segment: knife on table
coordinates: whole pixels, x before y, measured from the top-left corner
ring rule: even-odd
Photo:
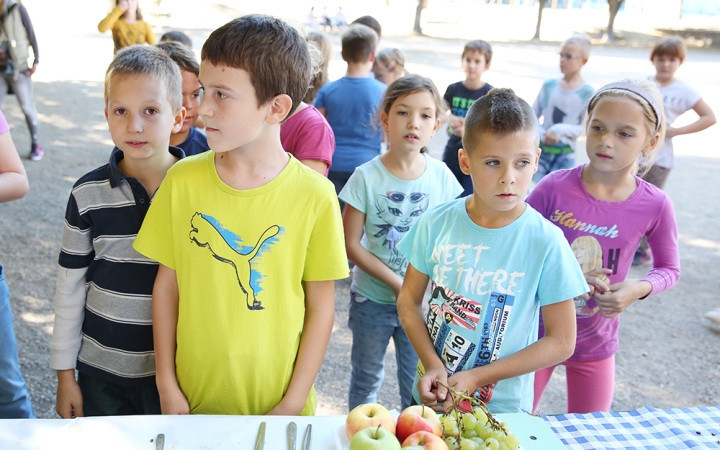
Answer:
[[[310,450],[311,444],[312,425],[308,424],[306,428],[306,430],[303,439],[301,450]]]
[[[263,450],[264,448],[265,432],[266,426],[266,422],[262,422],[260,425],[257,436],[255,445],[254,450]]]
[[[294,422],[290,422],[287,428],[287,436],[288,450],[296,450],[296,445],[297,427],[295,423]]]

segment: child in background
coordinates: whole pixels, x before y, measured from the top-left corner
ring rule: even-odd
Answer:
[[[138,0],[116,0],[116,6],[98,25],[98,30],[102,33],[112,29],[113,42],[114,44],[114,53],[123,48],[135,44],[146,44],[155,45],[157,41],[151,26],[144,20],[138,4]]]
[[[376,56],[372,69],[375,79],[387,85],[389,85],[402,76],[406,75],[405,67],[405,56],[400,49],[393,48],[387,48],[379,51]]]
[[[710,107],[702,98],[700,93],[691,86],[681,80],[675,79],[675,74],[687,55],[687,48],[683,38],[676,36],[667,36],[662,38],[656,43],[651,52],[650,59],[655,67],[656,71],[654,79],[660,86],[660,91],[663,97],[664,110],[667,127],[665,138],[652,165],[642,177],[646,181],[662,189],[671,169],[675,167],[672,137],[699,132],[716,123],[716,119],[714,113]],[[634,257],[633,265],[641,265],[650,261],[651,255],[648,249],[647,241],[643,239]],[[698,115],[698,119],[692,123],[679,128],[672,128],[672,123],[681,115],[691,109]]]
[[[160,37],[160,42],[177,42],[181,44],[190,49],[194,48],[193,47],[192,41],[189,36],[182,32],[173,30],[165,33]]]
[[[327,176],[335,148],[335,140],[333,132],[325,117],[313,106],[302,101],[294,111],[281,126],[280,133],[281,144],[286,151],[294,156],[302,163],[324,176]],[[312,63],[312,75],[313,79],[319,76],[322,64],[322,54],[312,41],[307,40]]]
[[[192,50],[176,42],[162,42],[155,45],[168,54],[173,61],[179,66],[182,78],[182,94],[183,98],[182,105],[186,111],[185,117],[182,128],[178,132],[171,135],[169,144],[183,149],[185,156],[192,156],[209,150],[207,137],[195,127],[198,117],[198,110],[202,88],[198,80],[199,72],[199,65]]]
[[[581,271],[562,233],[524,202],[539,157],[537,121],[531,107],[509,89],[494,89],[474,103],[466,115],[462,149],[459,153],[460,167],[471,177],[474,188],[472,195],[439,206],[425,213],[397,246],[410,262],[398,300],[398,309],[403,326],[420,359],[413,394],[416,402],[446,412],[453,403],[446,386],[459,392],[466,391],[487,403],[492,412],[518,412],[518,408],[530,411],[533,397],[533,372],[564,360],[572,353],[575,330],[573,298],[586,292],[588,288]],[[429,280],[432,284],[426,323],[423,319],[423,299]],[[548,331],[544,337],[537,341],[539,311],[545,319]]]
[[[603,259],[601,268],[586,272],[585,276],[591,288],[586,300],[590,313],[598,307],[598,313],[577,315],[577,342],[573,355],[562,364],[566,367],[569,413],[584,413],[609,410],[613,399],[615,356],[618,346],[619,315],[634,302],[669,289],[677,283],[680,274],[676,224],[672,202],[665,193],[635,175],[638,158],[651,162],[663,141],[665,130],[661,96],[654,82],[646,80],[626,80],[602,87],[590,100],[587,111],[586,144],[589,163],[572,169],[554,172],[543,179],[529,196],[528,203],[560,228],[570,244],[585,239],[596,240],[602,250]],[[626,279],[637,244],[645,234],[655,256],[653,269],[640,281]],[[536,409],[554,368],[550,367],[536,372],[534,409]]]
[[[586,105],[595,90],[581,77],[581,70],[588,61],[591,48],[590,39],[585,35],[577,34],[562,42],[560,53],[560,69],[563,74],[563,78],[546,80],[532,106],[538,119],[543,118],[540,130],[540,147],[542,151],[537,172],[533,178],[533,184],[537,183],[547,174],[556,170],[575,167],[574,152],[577,140],[582,131],[582,124]]]
[[[492,86],[482,80],[482,76],[490,67],[493,52],[489,43],[481,40],[469,41],[465,46],[461,57],[462,69],[466,76],[465,80],[449,85],[445,93],[444,99],[451,111],[448,130],[449,138],[444,151],[443,160],[463,187],[463,197],[473,193],[472,179],[460,169],[458,158],[458,152],[462,147],[462,140],[465,116],[474,102],[489,92]]]
[[[349,26],[342,36],[342,56],[348,66],[346,74],[343,78],[327,84],[319,91],[314,105],[327,119],[334,133],[336,145],[331,168],[327,177],[335,184],[336,193],[340,192],[355,169],[380,154],[382,133],[373,126],[374,117],[387,86],[370,76],[378,39],[377,34],[369,27],[359,24]]]
[[[17,342],[15,337],[13,325],[13,316],[10,305],[10,294],[7,283],[4,267],[0,263],[0,367],[2,367],[2,376],[0,376],[0,419],[34,418],[32,404],[27,389],[25,381],[19,367]],[[0,204],[22,198],[27,194],[29,187],[26,172],[18,154],[9,131],[9,126],[2,112],[0,112]]]
[[[327,35],[318,31],[310,31],[305,40],[310,43],[311,42],[321,51],[322,57],[322,62],[320,66],[319,72],[315,74],[312,80],[311,85],[303,99],[304,102],[308,104],[313,104],[318,92],[329,80],[328,69],[329,71],[329,64],[332,59],[332,43]]]
[[[377,35],[378,43],[381,38],[382,33],[382,29],[381,25],[378,20],[373,17],[369,15],[365,15],[358,18],[353,21],[350,25],[361,24],[369,27],[375,31]]]
[[[425,151],[425,147],[440,125],[444,105],[432,81],[418,75],[411,75],[397,80],[388,87],[380,109],[380,121],[390,140],[389,151],[358,167],[338,197],[346,204],[343,217],[347,255],[355,265],[352,284],[348,325],[353,333],[351,358],[352,368],[349,391],[349,410],[363,403],[375,403],[384,375],[384,359],[389,340],[393,339],[396,349],[397,373],[402,409],[410,406],[412,399],[412,385],[417,356],[399,321],[396,304],[407,266],[407,261],[394,246],[428,208],[456,198],[462,190],[452,174],[443,163],[432,158]]]
[[[66,212],[55,299],[55,321],[51,344],[51,367],[56,370],[58,379],[56,410],[62,418],[111,415],[160,414],[160,404],[155,376],[151,295],[159,265],[133,250],[132,245],[150,205],[151,200],[170,166],[183,157],[182,151],[169,146],[171,132],[181,129],[183,118],[180,69],[163,51],[150,46],[133,46],[119,51],[108,68],[105,79],[105,114],[115,147],[109,163],[81,177],[72,189]]]
[[[163,414],[313,415],[317,404],[313,384],[324,357],[334,322],[334,280],[347,277],[347,263],[337,198],[329,181],[284,152],[280,139],[280,123],[294,110],[310,84],[311,62],[306,43],[292,26],[269,16],[247,14],[215,30],[202,47],[200,80],[205,92],[198,112],[205,118],[211,151],[183,161],[172,169],[158,191],[133,247],[161,264],[153,292],[153,319],[158,386]]]

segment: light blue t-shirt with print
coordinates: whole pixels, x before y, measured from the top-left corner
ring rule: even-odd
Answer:
[[[471,220],[466,211],[466,197],[439,206],[426,213],[397,246],[400,251],[417,270],[430,276],[431,288],[427,318],[427,328],[438,355],[446,366],[448,376],[462,370],[468,370],[513,354],[537,341],[540,307],[570,299],[589,291],[583,274],[562,232],[528,205],[520,217],[505,227],[494,229],[481,228]],[[533,402],[533,373],[497,382],[488,405],[493,413],[531,411]],[[420,362],[412,394],[419,401],[416,383],[425,372]]]
[[[452,173],[443,162],[424,154],[427,168],[419,178],[409,181],[400,180],[391,174],[385,167],[380,158],[376,157],[356,169],[339,195],[339,199],[365,214],[364,234],[360,244],[400,276],[404,277],[408,264],[405,258],[394,246],[411,228],[428,208],[454,199],[462,193],[462,188]],[[394,292],[384,283],[366,273],[356,266],[353,272],[352,291],[377,303],[393,304],[397,301]]]

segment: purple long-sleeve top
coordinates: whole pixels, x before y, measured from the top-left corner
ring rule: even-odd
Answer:
[[[554,172],[542,179],[527,200],[529,204],[562,230],[584,272],[600,267],[611,269],[612,273],[608,276],[610,284],[626,280],[635,251],[642,237],[646,236],[653,255],[653,267],[643,279],[652,285],[650,296],[666,290],[677,284],[680,276],[679,256],[674,208],[670,199],[663,191],[637,177],[637,188],[626,201],[618,202],[601,201],[591,196],[586,190],[581,178],[583,166]],[[609,319],[597,314],[588,317],[578,317],[577,344],[571,360],[588,361],[606,359],[617,351],[618,339],[619,315]],[[558,274],[558,282],[562,283],[562,274]],[[542,337],[544,331],[541,322],[540,333]]]

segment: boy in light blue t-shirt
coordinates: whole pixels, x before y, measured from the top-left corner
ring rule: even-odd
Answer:
[[[355,168],[369,161],[380,154],[382,138],[379,128],[375,126],[374,118],[386,88],[384,84],[376,80],[370,76],[374,60],[378,37],[374,30],[362,24],[353,24],[342,35],[342,56],[349,66],[343,78],[327,84],[320,89],[314,105],[327,119],[334,133],[336,145],[328,178],[335,185],[336,193],[340,192]]]
[[[492,412],[531,411],[533,399],[533,372],[564,360],[572,354],[576,330],[573,298],[589,291],[582,272],[563,234],[523,201],[538,165],[538,125],[532,108],[509,89],[494,89],[472,105],[466,117],[462,151],[458,152],[461,170],[472,177],[474,191],[472,195],[439,206],[425,213],[397,246],[410,262],[398,300],[398,310],[402,324],[420,359],[413,394],[416,402],[441,410],[448,410],[452,401],[447,388],[474,393],[475,397],[487,403]],[[540,310],[545,321],[551,321],[552,333],[537,341]],[[429,281],[431,286],[427,318],[423,320],[422,301]]]

